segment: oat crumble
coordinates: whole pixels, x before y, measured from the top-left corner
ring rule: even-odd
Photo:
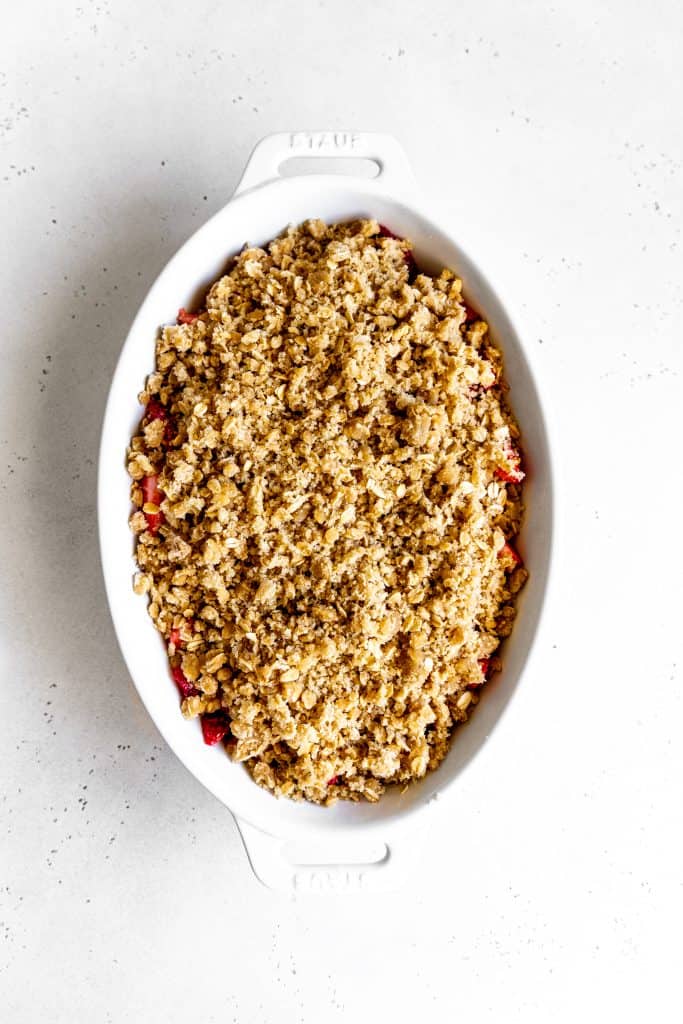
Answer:
[[[181,309],[176,325],[163,328],[156,349],[156,367],[140,397],[146,412],[128,453],[137,559],[136,593],[148,595],[150,614],[166,642],[185,717],[201,716],[206,742],[225,741],[230,757],[245,764],[256,782],[278,795],[329,804],[340,798],[377,800],[388,783],[408,783],[436,767],[447,753],[455,726],[467,719],[489,674],[500,666],[495,652],[512,627],[515,597],[527,575],[511,542],[520,527],[522,473],[516,424],[505,401],[500,354],[489,338],[487,324],[464,303],[461,280],[448,269],[433,277],[417,272],[408,243],[370,220],[329,226],[312,219],[261,248],[245,248],[208,293],[205,310],[196,315]]]

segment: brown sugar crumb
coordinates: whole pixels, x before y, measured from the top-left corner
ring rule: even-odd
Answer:
[[[277,794],[329,804],[340,798],[377,800],[389,783],[406,784],[438,766],[448,750],[455,726],[467,719],[498,660],[492,656],[512,627],[515,597],[527,576],[512,542],[520,526],[522,466],[516,424],[505,402],[500,353],[489,339],[487,324],[465,305],[458,276],[446,269],[434,278],[415,271],[409,243],[386,232],[372,219],[328,226],[314,219],[288,231],[265,248],[246,248],[209,292],[205,311],[164,329],[157,343],[155,367],[140,398],[148,411],[128,450],[139,592],[147,595],[150,614],[168,645],[175,680],[184,679],[182,713],[219,722],[231,758],[245,763],[256,782]]]

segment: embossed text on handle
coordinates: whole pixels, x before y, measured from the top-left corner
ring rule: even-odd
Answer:
[[[338,152],[353,152],[358,143],[359,135],[351,132],[299,132],[290,134],[289,145],[291,150],[298,151],[315,152],[323,150]]]
[[[319,891],[346,892],[363,890],[365,883],[365,872],[358,870],[331,871],[323,869],[299,871],[294,874],[292,880],[292,886],[296,891],[321,892]]]

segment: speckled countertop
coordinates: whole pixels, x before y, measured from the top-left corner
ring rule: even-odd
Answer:
[[[292,1022],[460,1020],[475,1022],[677,1019],[681,869],[680,507],[683,132],[680,4],[616,3],[556,5],[434,1],[423,12],[412,2],[177,3],[87,2],[51,5],[25,0],[4,21],[5,62],[0,81],[0,163],[3,257],[0,428],[2,542],[1,617],[2,846],[0,856],[0,999],[2,1022]],[[96,450],[108,382],[133,314],[157,272],[181,242],[228,199],[253,142],[271,130],[329,126],[375,128],[400,137],[424,186],[509,305],[535,358],[556,421],[563,521],[558,583],[538,658],[492,743],[432,825],[422,865],[402,895],[288,900],[255,882],[230,816],[167,751],[135,695],[114,639],[100,579],[95,524]]]

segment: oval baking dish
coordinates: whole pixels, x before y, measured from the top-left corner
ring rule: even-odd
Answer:
[[[109,604],[121,650],[140,697],[165,740],[189,770],[235,815],[256,874],[266,883],[283,888],[383,887],[396,883],[409,858],[416,817],[425,813],[432,797],[447,790],[486,741],[517,686],[531,650],[545,600],[550,568],[553,528],[552,473],[546,421],[524,347],[492,287],[451,236],[430,217],[421,200],[403,151],[392,137],[372,133],[316,132],[270,135],[256,146],[233,198],[177,252],[154,283],[133,322],[114,375],[104,418],[99,462],[98,509],[101,558]],[[503,356],[511,403],[521,430],[527,476],[524,493],[526,512],[518,544],[530,577],[519,599],[515,627],[504,646],[503,671],[488,684],[473,719],[457,732],[448,755],[439,768],[403,792],[393,786],[376,804],[341,802],[330,808],[276,799],[254,783],[241,765],[231,762],[221,747],[208,747],[202,742],[199,721],[185,721],[179,712],[177,691],[170,681],[166,651],[141,599],[133,593],[133,539],[129,528],[130,492],[124,452],[142,416],[137,396],[154,364],[154,340],[161,324],[172,322],[179,307],[192,308],[195,297],[220,275],[228,259],[246,244],[263,245],[288,226],[312,218],[333,222],[371,216],[412,241],[418,267],[430,273],[449,266],[462,277],[467,300],[482,313]],[[278,169],[287,158],[301,156],[372,159],[380,170],[374,179],[318,173],[282,178]],[[283,844],[294,841],[298,849],[293,852]],[[363,852],[372,843],[372,855]]]

